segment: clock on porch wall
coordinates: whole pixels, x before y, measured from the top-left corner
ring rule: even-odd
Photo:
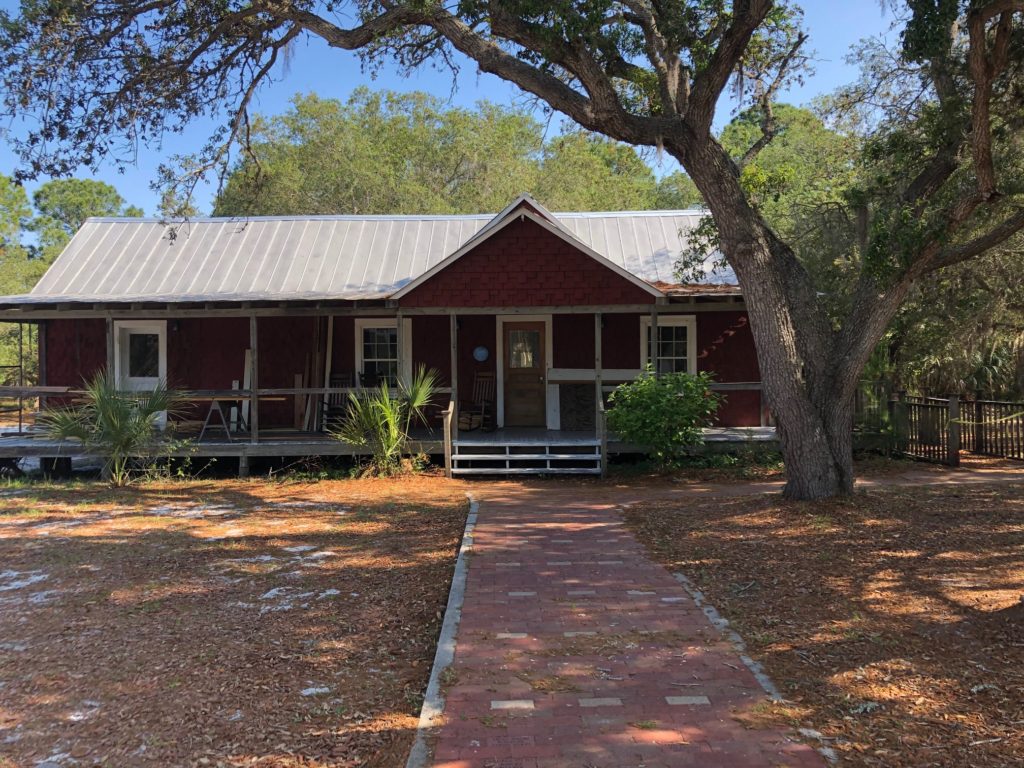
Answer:
[[[483,346],[477,346],[473,351],[473,356],[474,360],[481,363],[487,361],[489,357],[489,351],[487,347]]]

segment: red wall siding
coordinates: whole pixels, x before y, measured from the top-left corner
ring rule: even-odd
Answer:
[[[45,321],[46,359],[46,385],[78,387],[106,365],[106,327],[104,319],[57,320]]]
[[[416,316],[411,319],[411,335],[413,371],[421,364],[438,372],[439,386],[450,386],[451,368],[450,322],[447,315],[437,316]]]
[[[579,368],[594,369],[595,343],[594,315],[590,314],[563,314],[552,316],[552,359],[554,368]]]
[[[760,426],[761,392],[756,390],[722,391],[723,400],[716,415],[715,424],[720,426],[735,427],[745,427]]]
[[[653,296],[530,220],[519,220],[510,224],[399,301],[403,306],[442,307],[598,305],[652,303]]]
[[[351,374],[352,382],[356,384],[355,369],[355,347],[354,332],[355,322],[352,317],[344,316],[336,316],[334,320],[332,364],[332,372],[336,374]]]
[[[467,401],[472,398],[474,374],[478,372],[489,372],[496,373],[497,368],[496,353],[496,318],[492,315],[463,315],[458,318],[459,326],[457,333],[458,347],[458,358],[459,400]],[[490,351],[487,361],[480,363],[473,358],[473,350],[478,346],[484,346]]]
[[[697,312],[698,369],[716,372],[716,380],[722,382],[756,382],[761,380],[755,347],[746,312],[741,311]]]
[[[602,368],[613,369],[638,369],[640,365],[640,316],[636,314],[605,314],[602,332]]]
[[[168,384],[173,388],[206,389],[230,389],[233,381],[238,380],[240,387],[244,381],[245,350],[249,348],[249,319],[242,317],[225,318],[188,318],[168,322]],[[261,348],[267,348],[266,342],[261,339]]]
[[[746,312],[740,311],[697,312],[698,369],[702,371],[713,371],[717,382],[760,382],[760,374],[755,347]],[[725,399],[718,411],[716,423],[723,426],[760,426],[762,401],[760,390],[733,390],[722,393]]]

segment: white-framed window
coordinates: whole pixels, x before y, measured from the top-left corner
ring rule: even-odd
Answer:
[[[400,340],[397,318],[356,318],[355,323],[355,340],[356,368],[362,383],[372,386],[385,382],[392,386],[397,384],[400,373],[408,375],[411,326],[410,320],[406,319],[403,324],[403,334]],[[403,349],[400,354],[400,343]]]
[[[692,315],[659,315],[657,321],[657,372],[662,373],[684,372],[693,374],[697,373],[696,354],[696,317]],[[651,340],[651,317],[641,317],[641,363],[643,368],[650,362]]]

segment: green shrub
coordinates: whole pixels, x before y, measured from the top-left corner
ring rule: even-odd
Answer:
[[[711,376],[707,373],[696,374],[674,373],[655,376],[649,365],[647,370],[631,382],[620,385],[610,394],[607,420],[609,429],[622,441],[648,447],[652,460],[663,467],[677,462],[688,447],[703,443],[702,429],[710,424],[720,402],[720,397],[710,390]]]
[[[127,486],[135,474],[153,466],[153,456],[158,447],[157,434],[160,430],[159,421],[161,414],[172,415],[180,403],[161,381],[152,391],[132,392],[119,390],[110,374],[102,371],[85,384],[84,403],[47,411],[40,418],[47,434],[56,439],[78,439],[86,451],[106,458],[102,474],[115,487]]]
[[[423,419],[424,410],[437,391],[437,373],[420,366],[410,381],[400,381],[397,393],[393,393],[386,382],[377,387],[350,393],[347,412],[339,429],[331,435],[353,445],[369,448],[371,454],[369,473],[385,476],[397,474],[402,468],[401,460],[409,440],[409,431],[414,419]],[[412,464],[414,470],[422,465],[420,461]]]

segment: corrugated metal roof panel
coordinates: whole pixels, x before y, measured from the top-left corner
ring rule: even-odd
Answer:
[[[32,303],[47,301],[131,301],[350,300],[383,299],[442,261],[483,229],[493,216],[362,216],[260,217],[245,219],[199,219],[176,223],[139,219],[89,219],[25,300]],[[696,211],[667,211],[661,212],[555,213],[565,230],[611,261],[648,282],[675,283],[674,264],[703,213]],[[708,275],[707,284],[735,284],[734,274]]]

